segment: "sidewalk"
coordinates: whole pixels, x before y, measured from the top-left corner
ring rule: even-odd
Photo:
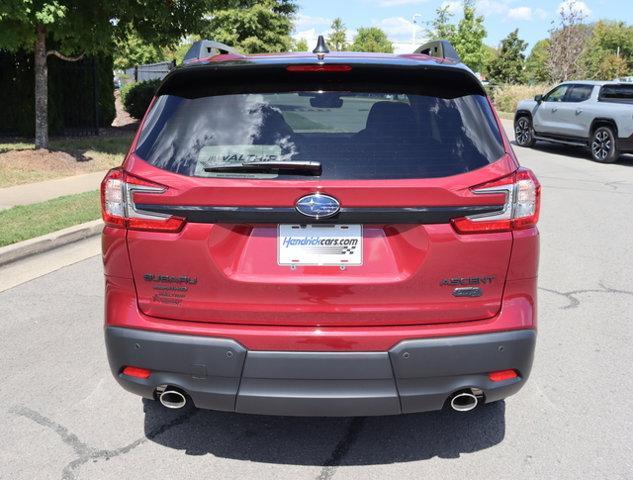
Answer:
[[[100,183],[107,171],[90,173],[35,183],[26,184],[3,188],[0,188],[0,211],[17,205],[26,205],[41,202],[62,196],[76,194],[95,190],[99,189]]]

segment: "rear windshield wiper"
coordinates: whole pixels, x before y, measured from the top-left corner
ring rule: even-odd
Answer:
[[[258,172],[263,173],[273,171],[294,172],[309,175],[321,175],[322,168],[320,162],[306,161],[257,161],[238,164],[223,164],[213,165],[203,168],[207,172],[250,172],[254,173]]]

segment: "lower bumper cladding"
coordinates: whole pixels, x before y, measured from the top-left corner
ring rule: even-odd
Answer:
[[[515,393],[522,387],[531,370],[536,334],[535,330],[526,330],[402,341],[386,352],[309,352],[251,351],[231,339],[172,334],[106,326],[106,342],[111,371],[124,389],[147,398],[155,398],[156,387],[168,385],[178,388],[187,394],[198,408],[254,414],[304,416],[367,416],[422,412],[442,409],[451,395],[459,391],[473,389],[482,390],[485,403],[502,399]],[[519,376],[500,381],[492,381],[487,374],[503,370],[515,370]],[[124,375],[123,370],[127,365],[149,370],[151,374],[146,378]]]

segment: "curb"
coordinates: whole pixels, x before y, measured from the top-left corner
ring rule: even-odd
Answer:
[[[103,227],[103,221],[99,219],[93,221],[77,225],[41,236],[3,247],[0,247],[0,266],[2,266],[33,255],[49,251],[62,246],[100,234]]]

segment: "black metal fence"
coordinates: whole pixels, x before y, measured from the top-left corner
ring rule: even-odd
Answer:
[[[63,126],[61,133],[65,135],[77,136],[98,135],[100,126],[99,84],[98,65],[98,59],[94,58],[78,62],[61,62],[53,74],[61,76],[57,83],[62,91],[61,94],[64,104],[61,111]]]
[[[48,85],[49,93],[48,110],[49,132],[54,135],[65,135],[82,136],[99,134],[99,128],[110,126],[115,114],[111,57],[88,57],[76,62],[67,62],[51,55],[48,59]],[[11,53],[0,51],[0,102],[2,113],[0,117],[0,136],[32,136],[34,132],[34,80],[33,55],[29,52]]]

